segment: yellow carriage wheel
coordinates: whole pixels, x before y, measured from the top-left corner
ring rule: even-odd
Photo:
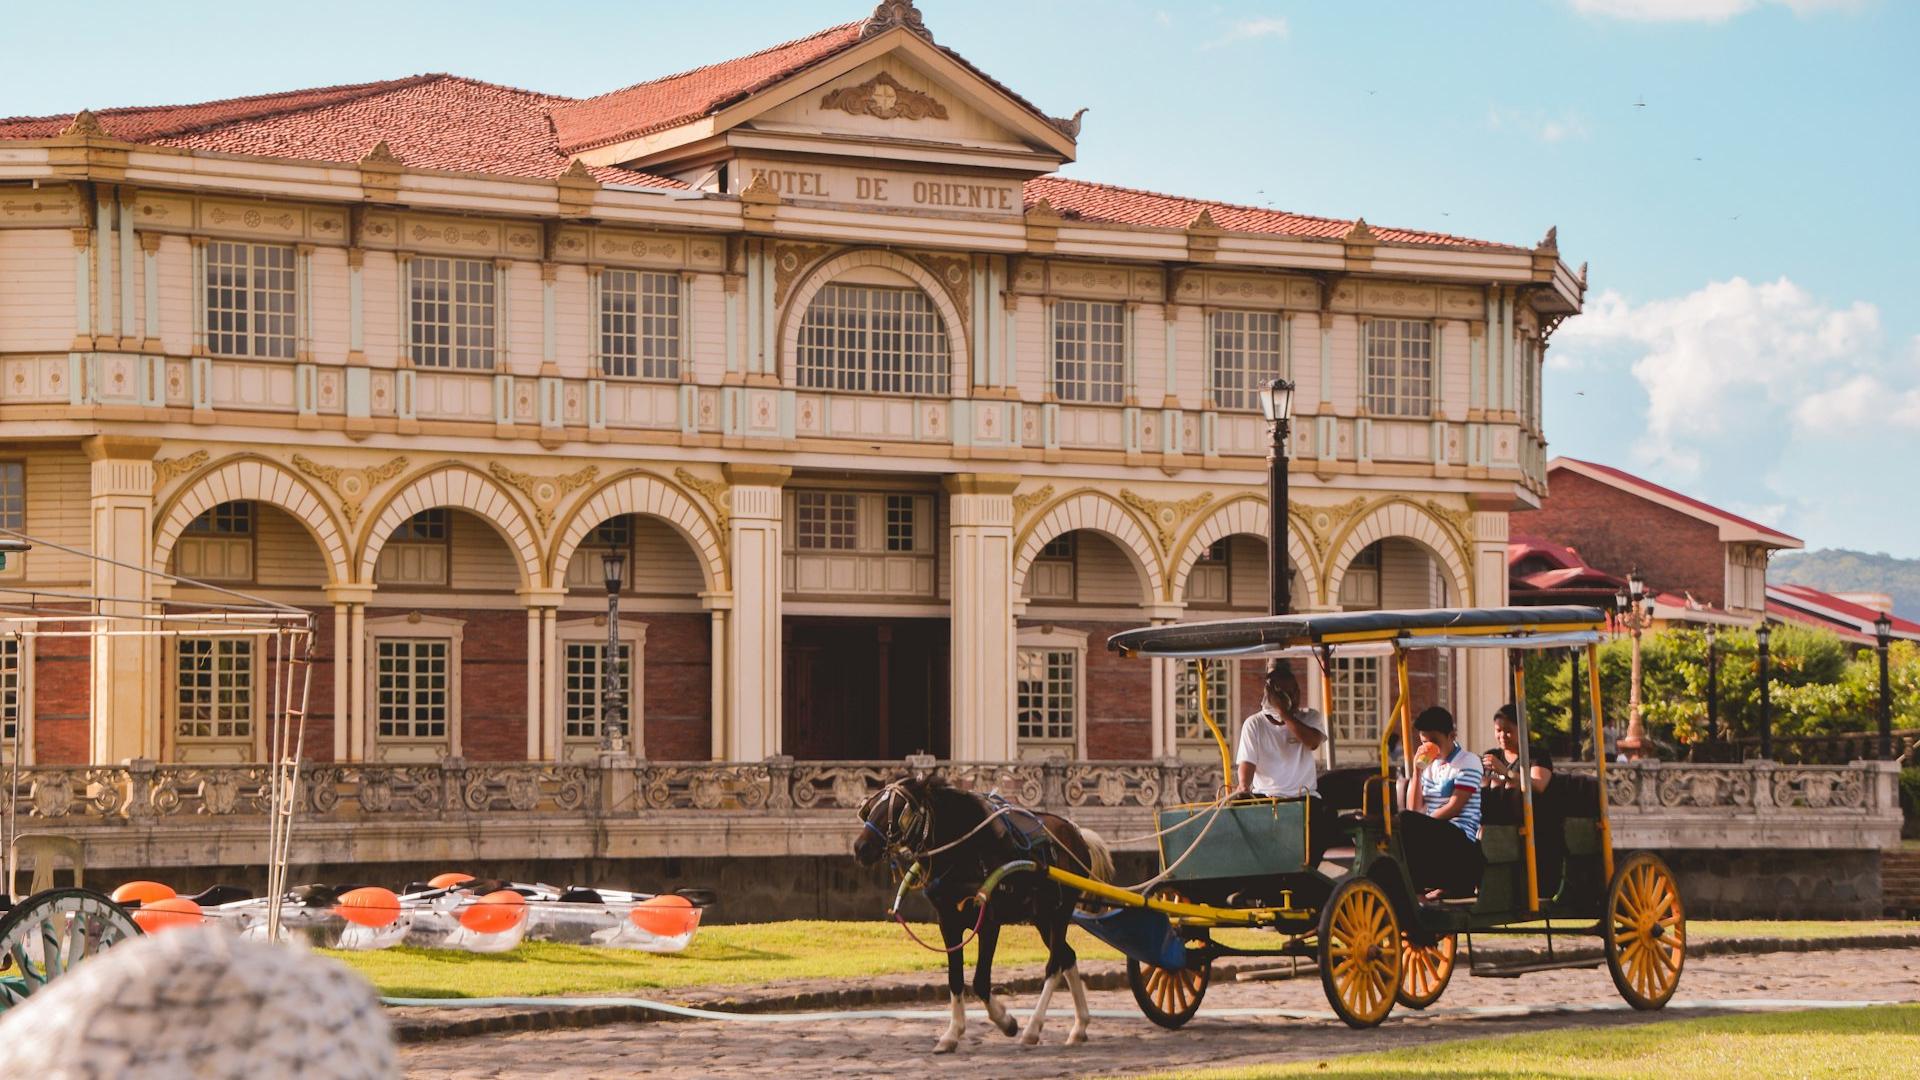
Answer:
[[[1185,939],[1186,964],[1179,968],[1166,968],[1128,958],[1127,965],[1129,987],[1143,1014],[1158,1026],[1170,1029],[1182,1028],[1195,1015],[1210,984],[1212,959],[1207,955],[1208,943],[1204,937]],[[1153,894],[1156,899],[1183,902],[1187,899],[1176,891],[1163,888]]]
[[[1457,950],[1457,935],[1448,934],[1439,937],[1430,945],[1415,945],[1403,935],[1401,953],[1401,976],[1396,996],[1399,1004],[1416,1009],[1425,1009],[1439,999],[1449,982],[1454,969]]]
[[[1661,1009],[1675,993],[1685,961],[1685,911],[1673,874],[1663,861],[1650,853],[1635,853],[1618,867],[1607,892],[1605,949],[1610,973],[1621,996],[1637,1010]]]
[[[1362,878],[1347,878],[1337,885],[1321,912],[1319,935],[1321,981],[1329,1002],[1343,1021],[1355,1028],[1372,1027],[1382,1022],[1392,1010],[1401,981],[1402,942],[1395,912],[1385,892],[1375,882]]]

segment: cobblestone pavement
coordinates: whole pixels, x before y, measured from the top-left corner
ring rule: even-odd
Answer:
[[[1619,1004],[1605,968],[1541,973],[1516,980],[1456,977],[1440,1003],[1424,1015],[1400,1008],[1380,1029],[1358,1033],[1333,1020],[1209,1014],[1207,1007],[1181,1032],[1166,1032],[1143,1019],[1125,990],[1090,993],[1093,1009],[1126,1010],[1126,1017],[1094,1016],[1087,1045],[1063,1046],[1072,1010],[1069,995],[1057,993],[1041,1046],[1029,1049],[999,1033],[974,1011],[958,1055],[941,1063],[940,1071],[1019,1080],[1115,1074],[1176,1067],[1287,1061],[1518,1031],[1645,1022],[1655,1017],[1625,1011],[1540,1013],[1516,1017],[1470,1011],[1490,1006]],[[904,1075],[930,1067],[929,1049],[945,1024],[943,1009],[916,1008],[927,1016],[909,1019],[847,1019],[809,1023],[666,1022],[449,1040],[402,1047],[409,1077],[608,1077],[662,1075],[722,1078],[775,1075],[785,1080]],[[1689,958],[1676,1002],[1731,999],[1864,1000],[1920,1001],[1920,956],[1910,949]],[[1273,1009],[1326,1013],[1318,978],[1281,982],[1220,982],[1209,990],[1205,1006],[1220,1010]],[[1030,1005],[1032,995],[1016,995],[1011,1004],[1019,1011]],[[1699,1010],[1680,1009],[1657,1016],[1700,1016]]]

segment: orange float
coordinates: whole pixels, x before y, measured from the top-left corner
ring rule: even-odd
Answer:
[[[164,931],[199,925],[202,921],[200,904],[190,899],[176,896],[168,896],[149,902],[143,902],[141,907],[132,912],[133,919],[146,934],[153,934]]]
[[[162,883],[144,880],[137,880],[124,883],[114,889],[110,896],[115,903],[126,904],[136,902],[144,904],[175,897],[178,893],[172,888]]]
[[[673,937],[687,934],[697,927],[700,913],[686,897],[675,894],[650,897],[635,904],[630,911],[630,918],[635,925],[650,934],[661,937]]]
[[[432,877],[428,882],[430,887],[438,889],[452,888],[475,880],[471,875],[459,872],[445,872]]]
[[[390,925],[399,917],[400,905],[398,896],[390,890],[375,885],[351,890],[341,895],[336,902],[336,911],[348,922],[371,928],[382,928]]]
[[[477,934],[502,933],[514,929],[525,917],[525,898],[511,890],[501,890],[486,894],[460,912],[459,921],[464,928]]]

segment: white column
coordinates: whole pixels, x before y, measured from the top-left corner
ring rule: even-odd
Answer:
[[[725,470],[730,486],[730,544],[735,608],[728,622],[728,669],[733,678],[726,724],[725,761],[757,761],[781,752],[783,659],[782,652],[782,490],[792,471],[782,466],[728,465]]]
[[[90,466],[90,549],[100,560],[92,563],[91,588],[97,596],[115,598],[99,603],[99,613],[117,619],[98,624],[99,631],[139,629],[139,617],[148,614],[155,578],[145,571],[151,559],[154,473],[152,460],[160,447],[160,440],[114,436],[95,436],[82,441]],[[157,759],[161,753],[159,699],[160,675],[158,650],[149,648],[150,640],[136,636],[115,637],[103,632],[92,636],[90,655],[91,699],[90,761],[99,764],[115,764],[139,757]]]
[[[1467,660],[1466,716],[1458,718],[1464,744],[1473,747],[1492,746],[1492,714],[1511,697],[1506,650],[1475,649],[1464,650]],[[1469,569],[1473,593],[1469,604],[1481,607],[1505,606],[1507,599],[1507,562],[1508,516],[1504,509],[1477,509],[1473,514],[1473,561]]]
[[[728,662],[729,648],[729,618],[733,599],[731,593],[703,593],[700,598],[710,615],[711,643],[710,647],[711,695],[710,699],[711,759],[726,760],[731,673]]]
[[[1016,746],[1014,662],[1016,639],[1013,605],[1013,493],[1020,480],[1015,476],[963,474],[948,478],[951,559],[951,757],[956,760],[1001,761],[1014,759]]]
[[[542,706],[545,666],[542,662],[543,646],[542,624],[544,607],[529,605],[526,609],[527,622],[526,639],[527,672],[526,677],[526,756],[529,761],[541,760],[545,755],[545,726]]]
[[[371,585],[337,584],[326,587],[325,596],[333,604],[334,620],[333,690],[334,694],[334,756],[336,761],[355,761],[364,758],[364,743],[359,727],[364,701],[364,610],[374,591]]]

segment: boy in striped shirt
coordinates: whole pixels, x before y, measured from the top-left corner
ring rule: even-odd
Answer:
[[[1457,744],[1455,719],[1447,709],[1435,705],[1420,713],[1413,724],[1419,743],[1414,755],[1412,779],[1406,792],[1405,808],[1396,821],[1413,884],[1425,900],[1472,896],[1477,889],[1485,862],[1478,842],[1481,820],[1482,762]]]

